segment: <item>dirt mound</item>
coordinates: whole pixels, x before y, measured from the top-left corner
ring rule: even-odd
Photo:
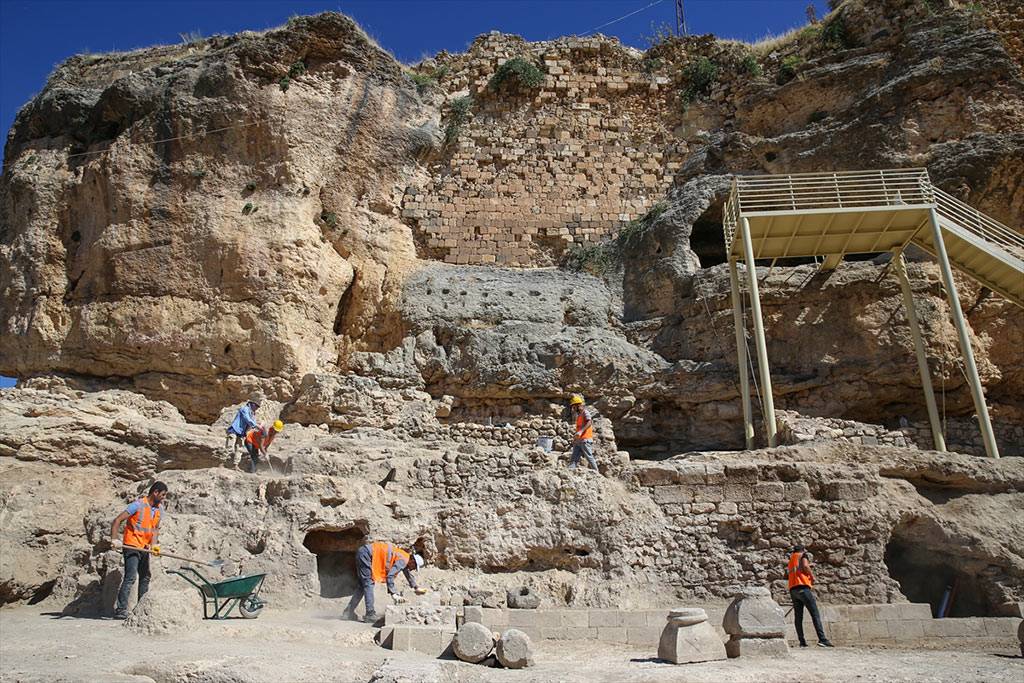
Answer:
[[[181,633],[195,629],[202,620],[202,612],[195,591],[165,588],[149,590],[123,624],[124,628],[136,633],[151,635]]]

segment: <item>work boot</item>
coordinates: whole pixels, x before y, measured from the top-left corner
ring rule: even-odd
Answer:
[[[808,644],[805,642],[800,642],[799,645],[799,647],[808,647]]]
[[[126,620],[129,615],[127,611],[117,610],[114,613],[112,618],[116,620]]]
[[[363,618],[363,622],[368,624],[372,624],[378,621],[383,618],[383,615],[375,612],[367,613]]]
[[[352,611],[345,609],[341,615],[342,620],[355,621],[360,621],[359,617]]]
[[[817,642],[819,647],[828,648],[833,648],[834,646],[831,642],[827,640]]]

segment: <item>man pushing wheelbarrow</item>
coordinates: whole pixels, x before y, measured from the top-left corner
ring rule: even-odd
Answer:
[[[394,580],[399,572],[403,573],[410,586],[419,595],[426,593],[425,589],[418,587],[412,572],[422,567],[424,562],[421,556],[411,551],[406,552],[389,543],[375,542],[361,546],[356,555],[356,578],[358,583],[349,604],[343,614],[343,619],[358,620],[354,610],[365,597],[366,614],[362,620],[366,623],[374,623],[383,617],[374,609],[374,584],[386,582],[388,591],[395,603],[404,602],[404,598],[396,589]]]

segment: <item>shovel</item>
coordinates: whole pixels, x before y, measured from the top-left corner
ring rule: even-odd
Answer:
[[[216,568],[222,567],[226,562],[221,559],[217,559],[210,561],[201,560],[180,556],[162,551],[154,556],[164,557],[206,566]],[[155,553],[150,549],[131,545],[121,544],[122,548],[127,548],[151,554]]]

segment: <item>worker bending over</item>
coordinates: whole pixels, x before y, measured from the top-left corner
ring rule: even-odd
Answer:
[[[261,403],[255,398],[250,398],[236,413],[231,423],[226,430],[226,440],[225,447],[232,446],[232,464],[237,451],[238,447],[243,444],[248,431],[258,427],[255,417]]]
[[[813,582],[813,576],[804,546],[798,545],[793,548],[787,567],[788,586],[793,606],[796,631],[801,648],[807,646],[803,629],[803,612],[805,607],[809,610],[820,647],[834,647],[825,635],[815,597],[812,590]]]
[[[138,594],[139,601],[148,591],[151,575],[149,560],[149,554],[160,556],[160,547],[158,542],[162,505],[168,490],[167,485],[157,480],[150,488],[147,496],[141,497],[127,506],[113,521],[110,532],[110,540],[113,547],[122,549],[125,569],[124,574],[118,593],[114,617],[118,619],[125,619],[128,615],[127,609],[130,591],[137,577],[139,581]],[[121,542],[117,541],[118,528],[122,522],[126,522]]]
[[[593,426],[592,415],[585,405],[583,397],[578,394],[573,394],[570,400],[570,409],[575,421],[575,430],[573,447],[569,465],[569,469],[576,469],[582,455],[585,457],[590,467],[597,471],[598,467],[593,451]]]
[[[397,604],[405,601],[396,589],[394,579],[399,572],[403,573],[410,586],[421,596],[427,591],[418,587],[412,573],[424,564],[423,558],[413,552],[406,552],[386,542],[375,542],[361,546],[356,555],[356,572],[357,586],[349,604],[343,614],[343,619],[356,620],[355,610],[365,596],[366,613],[362,621],[373,624],[383,616],[374,611],[374,584],[386,582],[388,593]]]
[[[250,473],[256,473],[258,462],[260,456],[267,457],[269,462],[269,458],[267,452],[277,434],[283,431],[284,425],[282,421],[278,419],[268,428],[261,426],[251,429],[246,433],[245,446],[251,460],[250,469]]]

